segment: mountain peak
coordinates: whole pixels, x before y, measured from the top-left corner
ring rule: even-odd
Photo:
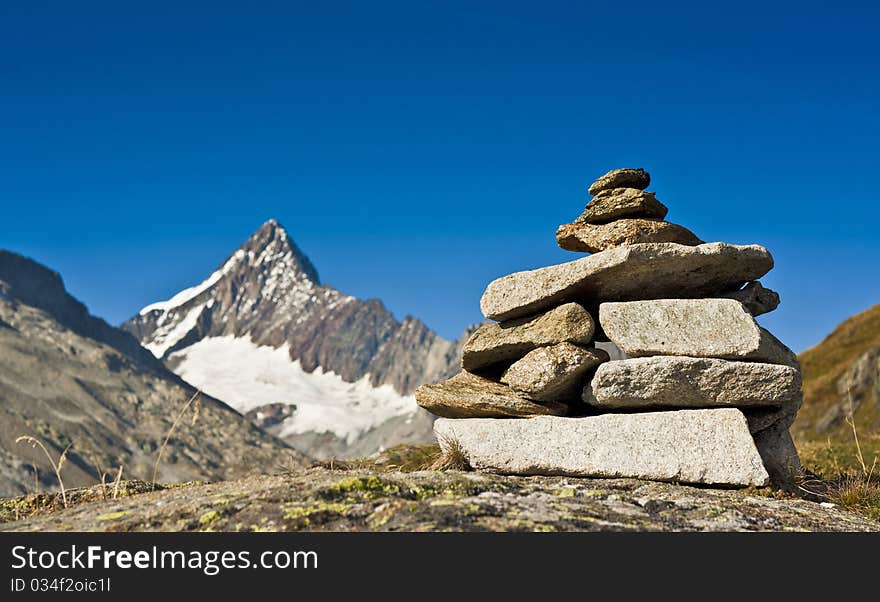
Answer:
[[[272,262],[281,259],[290,260],[293,268],[304,275],[315,284],[320,284],[320,279],[317,270],[310,260],[298,247],[281,224],[276,219],[269,219],[254,232],[241,247],[241,249],[259,260]]]

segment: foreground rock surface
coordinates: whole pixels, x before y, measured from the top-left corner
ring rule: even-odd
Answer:
[[[203,485],[187,485],[103,501],[97,491],[91,500],[63,510],[34,497],[0,500],[0,531],[427,531],[880,531],[880,524],[836,508],[825,508],[814,502],[794,498],[774,499],[762,491],[709,489],[631,479],[602,479],[551,477],[519,477],[467,472],[384,472],[378,469],[347,471],[314,468],[277,476],[263,476]]]
[[[718,359],[671,356],[653,356],[606,363],[599,367],[590,385],[584,391],[584,401],[595,407],[613,409],[632,409],[666,407],[695,408],[704,407],[779,406],[798,402],[801,396],[801,380],[799,371],[789,366],[752,362],[731,361]]]
[[[461,372],[452,378],[438,384],[424,385],[418,388],[415,395],[417,403],[432,414],[448,418],[488,418],[521,417],[550,414],[563,415],[568,412],[568,405],[550,401],[539,404],[519,396],[507,386],[468,372]]]
[[[530,399],[545,401],[577,399],[589,371],[609,359],[608,353],[600,349],[590,349],[579,347],[569,343],[561,343],[553,346],[536,349],[513,364],[502,376],[501,382],[508,384],[514,391]]]
[[[741,303],[730,299],[658,299],[649,301],[613,302],[600,305],[599,316],[604,333],[629,356],[674,355],[748,360],[797,366],[797,359],[793,352],[757,324]]]
[[[742,413],[735,409],[714,409],[603,415],[581,418],[538,417],[526,420],[437,420],[434,425],[435,433],[442,447],[457,442],[471,466],[476,469],[506,474],[629,477],[689,483],[737,486],[762,485],[768,483],[768,476]]]
[[[589,305],[610,301],[712,296],[721,291],[736,289],[746,282],[760,278],[773,267],[772,257],[766,249],[757,245],[734,245],[718,242],[692,246],[669,243],[649,243],[618,247],[570,262],[512,274],[498,279],[489,284],[481,299],[481,310],[486,317],[497,320],[506,320],[536,313],[562,303],[574,301]]]
[[[462,366],[465,370],[474,371],[500,363],[509,363],[519,359],[535,348],[565,342],[585,344],[591,341],[595,328],[594,322],[589,312],[579,304],[567,303],[540,315],[511,321],[501,324],[491,323],[482,325],[467,341],[462,350]]]
[[[557,242],[562,249],[579,252],[595,253],[619,246],[646,243],[673,243],[694,246],[704,243],[685,227],[669,222],[651,219],[635,218],[625,218],[607,224],[573,223],[560,225],[556,233]]]

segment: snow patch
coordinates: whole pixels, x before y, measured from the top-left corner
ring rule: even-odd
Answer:
[[[161,359],[167,351],[189,333],[196,325],[198,320],[205,308],[213,306],[213,299],[209,303],[196,306],[189,310],[181,320],[162,321],[160,326],[151,336],[150,342],[143,346],[151,351],[157,358]]]
[[[298,360],[291,361],[288,344],[278,348],[257,345],[248,338],[225,336],[206,338],[170,356],[180,361],[175,370],[183,379],[210,395],[226,402],[241,413],[275,402],[291,404],[297,406],[292,416],[284,421],[280,436],[308,433],[331,433],[351,444],[364,433],[394,417],[411,414],[418,409],[413,396],[402,396],[390,385],[372,387],[368,375],[353,383],[347,382],[334,372],[325,372],[320,368],[310,373],[304,370]]]
[[[166,311],[181,306],[199,295],[214,285],[225,275],[234,269],[246,254],[244,250],[239,249],[227,260],[221,268],[217,270],[207,279],[197,286],[182,290],[166,301],[154,303],[145,307],[140,310],[139,315],[145,315],[155,310]]]

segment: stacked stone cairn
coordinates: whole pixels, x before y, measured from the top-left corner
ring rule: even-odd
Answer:
[[[439,417],[433,429],[444,451],[460,455],[474,469],[507,474],[624,477],[725,486],[789,485],[801,468],[789,431],[802,401],[800,369],[795,355],[754,320],[756,316],[776,309],[780,297],[757,281],[774,266],[770,253],[762,246],[704,243],[684,227],[664,221],[668,209],[647,189],[651,177],[642,169],[616,169],[600,177],[588,190],[593,197],[579,218],[558,228],[557,241],[563,249],[593,254],[565,263],[509,275],[490,283],[480,302],[485,317],[497,321],[481,325],[463,347],[461,372],[447,381],[418,388],[417,403]]]

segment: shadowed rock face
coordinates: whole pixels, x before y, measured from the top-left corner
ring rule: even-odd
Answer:
[[[88,314],[84,306],[66,292],[58,274],[26,258],[4,252],[0,253],[0,322],[8,326],[0,328],[0,496],[34,490],[33,461],[38,466],[40,490],[47,491],[58,487],[51,469],[40,450],[14,442],[19,435],[32,435],[43,441],[56,458],[68,444],[73,443],[63,475],[67,486],[93,484],[98,480],[96,464],[113,476],[120,463],[126,476],[151,479],[158,448],[177,414],[195,392],[125,333]],[[202,397],[196,422],[189,413],[176,432],[159,466],[159,480],[219,479],[240,476],[246,471],[267,470],[289,456],[300,462],[302,457],[277,439],[261,431],[227,405],[206,395]]]
[[[19,499],[9,505],[26,508],[15,522],[16,511],[0,512],[1,531],[203,531],[548,531],[879,531],[880,524],[837,508],[824,508],[814,501],[758,495],[753,491],[712,489],[630,479],[604,479],[553,477],[516,477],[470,472],[379,472],[375,470],[342,471],[314,469],[293,472],[285,476],[257,477],[207,485],[186,486],[150,493],[135,494],[104,502],[92,491],[93,502],[51,512],[53,499],[40,504],[41,511]],[[217,500],[225,501],[218,512]]]
[[[368,374],[374,386],[390,383],[400,394],[412,394],[419,384],[438,380],[455,373],[458,362],[458,343],[445,341],[412,316],[399,323],[378,299],[360,300],[321,283],[316,269],[277,222],[270,220],[256,232],[219,268],[216,282],[188,300],[172,307],[147,308],[122,326],[149,348],[158,349],[164,359],[205,338],[226,336],[249,337],[256,345],[276,348],[288,344],[291,360],[298,360],[306,371],[311,372],[319,368],[340,375],[345,381],[354,382]],[[185,333],[176,332],[177,339],[163,345],[162,336],[187,320],[193,311],[200,314]]]
[[[752,316],[759,316],[773,311],[780,305],[780,296],[776,291],[766,288],[758,281],[754,281],[748,283],[741,289],[724,293],[718,296],[722,298],[727,298],[736,300],[740,302]]]

